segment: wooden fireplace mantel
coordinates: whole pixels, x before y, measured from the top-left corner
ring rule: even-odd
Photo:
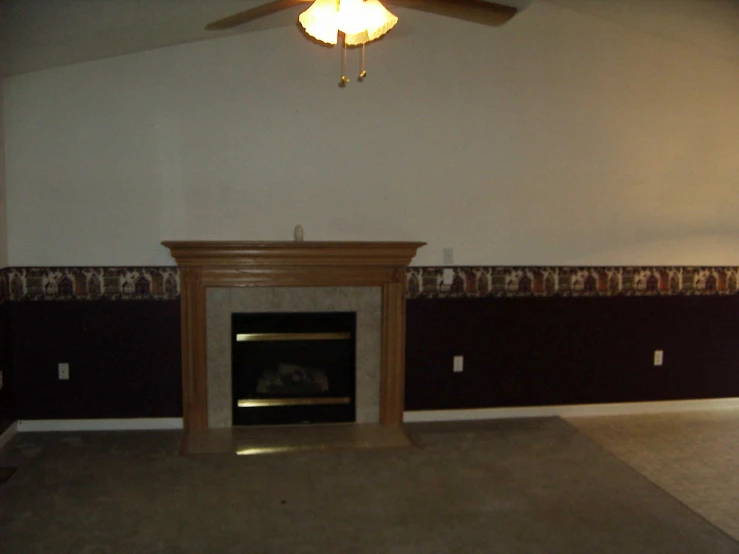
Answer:
[[[180,268],[183,405],[184,431],[195,431],[208,429],[206,345],[206,287],[355,286],[382,286],[382,339],[380,393],[380,422],[384,424],[398,424],[402,422],[404,398],[405,328],[405,284],[406,268],[423,242],[257,242],[235,241],[164,241],[162,245],[167,246]]]

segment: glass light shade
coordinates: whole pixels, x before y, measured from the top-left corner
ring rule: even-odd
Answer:
[[[376,39],[388,32],[398,22],[398,18],[390,12],[377,0],[317,0],[304,12],[300,14],[299,21],[308,35],[328,44],[337,44],[339,30],[345,33],[345,44],[350,45],[360,45]]]
[[[339,25],[339,14],[337,8],[337,0],[315,0],[311,6],[305,11],[300,14],[299,21],[307,34],[320,41],[329,44],[337,44],[338,31]]]

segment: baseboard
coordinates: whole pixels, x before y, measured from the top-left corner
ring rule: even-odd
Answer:
[[[739,408],[739,398],[722,398],[716,399],[646,402],[603,404],[563,405],[555,406],[490,408],[472,409],[416,411],[405,411],[403,421],[409,423],[416,422],[454,421],[515,418],[548,417],[581,417],[615,415],[627,415],[669,413],[678,413]]]
[[[0,434],[0,449],[12,439],[18,431],[18,422],[16,421],[11,424],[7,429]]]
[[[183,428],[182,418],[132,418],[130,419],[76,419],[54,420],[18,420],[17,425],[17,432],[54,432],[77,431],[112,431],[147,430],[178,430]]]
[[[454,421],[517,418],[548,417],[578,417],[667,413],[677,413],[729,409],[739,409],[739,398],[722,398],[716,399],[600,404],[593,404],[467,409],[450,410],[404,411],[404,422],[410,423],[417,422]],[[132,418],[128,419],[77,419],[55,420],[20,420],[14,423],[0,435],[0,447],[8,441],[18,432],[106,431],[145,430],[179,430],[183,428],[183,418]]]

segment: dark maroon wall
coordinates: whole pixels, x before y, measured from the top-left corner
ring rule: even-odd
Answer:
[[[616,297],[604,298],[508,298],[420,299],[408,301],[406,408],[412,410],[664,400],[739,396],[739,296]],[[96,301],[12,301],[0,307],[0,334],[5,329],[10,336],[0,349],[0,363],[11,348],[11,360],[6,370],[6,407],[19,419],[178,417],[182,411],[179,300]],[[57,362],[70,362],[71,380],[66,382],[57,380]],[[465,355],[465,372],[452,373],[452,356]],[[666,361],[661,369],[652,365],[653,350],[664,349]]]
[[[406,392],[406,409],[415,410],[647,401],[739,396],[739,296],[671,296],[666,297],[417,299],[408,301]],[[464,373],[452,373],[453,355],[465,355]],[[652,363],[654,349],[665,350],[664,366],[655,368]]]
[[[179,301],[108,301],[68,302],[12,302],[6,305],[11,315],[12,360],[17,419],[177,417],[182,413]],[[60,361],[70,363],[70,381],[58,381],[57,365]]]
[[[3,387],[0,391],[0,432],[4,431],[10,423],[16,419],[15,400],[12,372],[10,370],[10,357],[11,353],[9,335],[9,320],[7,316],[7,304],[0,304],[0,369],[3,373]]]

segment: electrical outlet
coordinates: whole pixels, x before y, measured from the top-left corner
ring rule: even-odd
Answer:
[[[662,350],[656,350],[654,351],[653,364],[655,366],[661,366],[663,365],[664,355],[664,351]]]
[[[444,265],[453,265],[454,263],[454,253],[453,248],[449,247],[445,247],[443,250],[443,261]]]
[[[68,363],[58,363],[58,380],[70,380],[70,371]]]
[[[458,356],[454,356],[453,361],[453,369],[454,373],[463,372],[464,366],[464,360],[463,356],[459,355]]]

